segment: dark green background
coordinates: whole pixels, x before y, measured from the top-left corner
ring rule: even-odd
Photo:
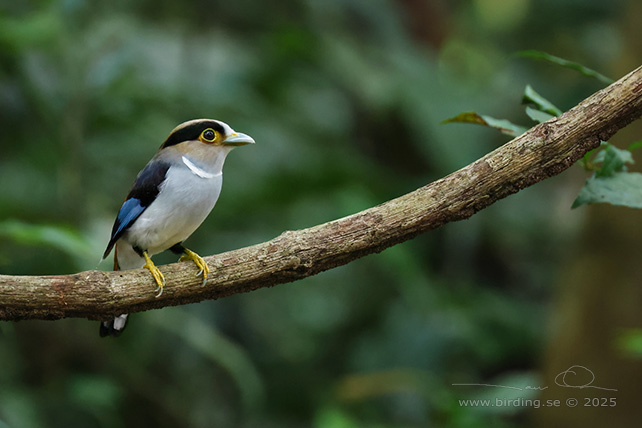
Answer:
[[[351,214],[407,192],[462,167],[507,140],[497,132],[469,125],[440,125],[441,120],[471,110],[532,126],[519,103],[526,83],[564,110],[602,87],[602,83],[550,64],[514,57],[517,50],[538,49],[579,62],[616,79],[641,64],[640,2],[633,1],[478,0],[474,1],[370,0],[170,1],[2,1],[0,5],[0,272],[4,274],[64,274],[97,268],[109,270],[111,261],[98,264],[118,209],[133,180],[176,124],[198,117],[217,118],[254,137],[257,145],[237,149],[227,159],[222,196],[212,214],[186,244],[204,256],[268,240],[287,230],[303,228]],[[464,222],[450,224],[398,246],[302,281],[215,301],[136,314],[121,339],[99,339],[97,323],[81,320],[0,322],[0,427],[396,427],[599,426],[633,426],[639,422],[642,367],[631,346],[641,322],[640,211],[604,206],[569,209],[587,174],[579,166],[502,201]],[[616,408],[464,407],[459,399],[567,398],[617,397]],[[573,365],[589,367],[596,376],[595,384],[619,391],[556,388],[555,375]],[[455,386],[453,382],[550,387],[538,395],[534,390]],[[622,148],[639,138],[640,127],[634,124],[611,141]],[[172,254],[154,257],[160,264],[174,261]]]

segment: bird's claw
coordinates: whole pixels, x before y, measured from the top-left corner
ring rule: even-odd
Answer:
[[[155,290],[157,293],[155,297],[157,298],[161,296],[163,292],[164,288],[159,284]]]
[[[166,282],[164,276],[152,261],[150,257],[149,257],[146,252],[142,254],[145,258],[146,262],[143,267],[148,269],[151,273],[154,279],[157,284],[157,288],[155,290],[157,293],[156,298],[160,297],[163,292],[163,288]]]
[[[184,254],[180,259],[180,261],[193,261],[197,266],[200,269],[196,276],[202,276],[203,280],[202,285],[205,286],[207,282],[208,275],[210,272],[210,270],[203,258],[196,253],[190,250],[185,249]]]

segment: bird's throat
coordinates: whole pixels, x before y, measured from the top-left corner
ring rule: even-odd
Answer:
[[[214,178],[222,175],[222,172],[215,173],[211,173],[200,168],[191,161],[187,156],[183,155],[182,158],[183,163],[190,169],[190,171],[199,177],[206,179]]]

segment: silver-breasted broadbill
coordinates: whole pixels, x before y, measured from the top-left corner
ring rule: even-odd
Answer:
[[[139,173],[116,218],[103,259],[114,249],[114,270],[125,270],[145,267],[150,271],[157,285],[157,296],[161,295],[165,282],[164,276],[151,260],[152,255],[168,250],[182,255],[181,259],[195,262],[205,285],[210,271],[205,261],[196,253],[183,247],[182,243],[198,228],[213,208],[220,194],[222,185],[222,169],[227,155],[234,147],[255,143],[250,136],[235,131],[224,122],[208,119],[197,119],[180,124],[171,132],[156,154]],[[111,320],[100,323],[100,336],[118,336],[126,325],[128,314],[122,314]]]

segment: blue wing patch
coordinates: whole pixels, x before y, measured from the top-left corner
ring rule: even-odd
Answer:
[[[170,167],[170,163],[152,159],[138,175],[132,188],[125,201],[121,207],[113,227],[110,241],[104,254],[103,259],[107,257],[117,241],[155,199]]]
[[[112,230],[112,235],[106,250],[103,256],[103,259],[107,257],[116,242],[123,234],[128,227],[144,212],[147,207],[142,205],[140,200],[136,198],[130,198],[123,203],[118,214]]]

